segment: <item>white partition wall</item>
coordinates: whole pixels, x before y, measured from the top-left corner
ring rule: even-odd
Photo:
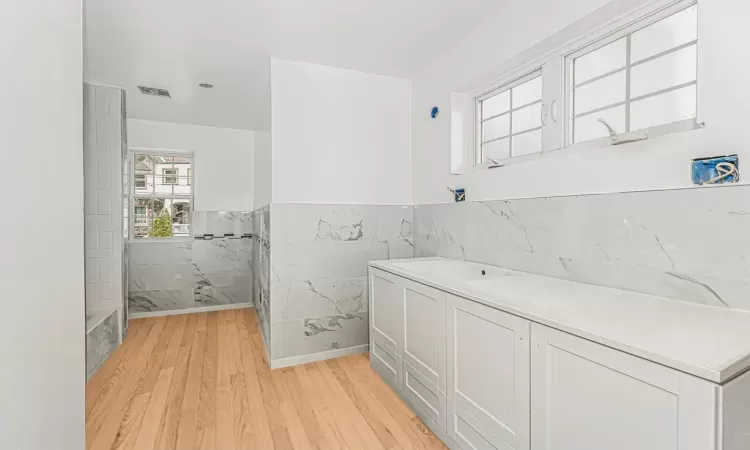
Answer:
[[[5,88],[0,96],[0,188],[4,194],[2,220],[0,224],[0,281],[3,291],[3,313],[0,317],[0,354],[2,358],[0,373],[0,448],[29,450],[82,449],[86,446],[84,410],[85,383],[83,194],[81,0],[14,0],[4,3],[0,21],[0,52],[4,58],[0,81]]]
[[[408,80],[313,64],[273,59],[271,66],[271,105],[270,162],[259,152],[263,166],[269,169],[255,180],[266,188],[257,190],[261,201],[256,202],[256,209],[268,202],[266,238],[270,257],[270,277],[260,284],[269,292],[262,300],[261,321],[270,321],[270,337],[266,342],[273,368],[364,351],[368,346],[367,261],[412,257],[411,159],[409,126],[410,84]]]

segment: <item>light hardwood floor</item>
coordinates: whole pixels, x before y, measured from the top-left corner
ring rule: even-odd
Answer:
[[[131,321],[128,338],[86,385],[86,424],[87,448],[91,450],[118,449],[174,449],[179,450],[202,449],[228,450],[237,449],[373,449],[446,448],[370,368],[366,354],[271,371],[266,364],[254,308],[135,320]]]

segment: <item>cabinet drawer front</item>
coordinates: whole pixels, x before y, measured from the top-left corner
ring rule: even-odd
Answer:
[[[404,330],[403,359],[432,383],[445,390],[445,353],[446,349],[445,332],[445,293],[441,291],[404,279]]]
[[[378,345],[399,355],[402,351],[403,335],[403,290],[398,284],[401,279],[385,272],[370,268],[370,317],[373,339],[377,339]]]
[[[530,350],[529,321],[459,297],[448,295],[447,300],[448,354],[447,394],[455,403],[474,417],[512,448],[518,450],[528,450],[530,437]]]
[[[448,409],[447,428],[448,436],[453,439],[460,448],[464,450],[512,450],[514,448],[492,432],[477,419],[470,414],[464,409],[459,406],[452,400],[448,398]]]
[[[619,351],[535,323],[532,327],[532,447],[536,450],[574,449],[579,450],[715,450],[716,385]]]
[[[446,430],[446,414],[447,410],[445,393],[440,390],[435,384],[431,382],[404,360],[402,375],[402,389],[404,394],[410,401],[424,412],[430,420],[436,423],[442,430]]]
[[[371,346],[370,360],[371,366],[392,388],[398,391],[402,390],[400,379],[402,371],[402,361],[400,357],[384,349],[377,344],[373,342]]]

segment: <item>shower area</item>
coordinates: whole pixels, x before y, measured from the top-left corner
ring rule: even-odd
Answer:
[[[86,308],[86,368],[87,378],[91,377],[121,343],[127,329],[128,306],[127,301],[127,223],[127,180],[126,113],[125,92],[122,88],[84,83],[84,115],[83,120],[84,142],[84,184]]]

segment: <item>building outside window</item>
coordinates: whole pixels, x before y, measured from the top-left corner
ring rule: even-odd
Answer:
[[[131,184],[132,240],[182,238],[191,237],[192,200],[193,195],[189,179],[193,161],[192,153],[161,153],[134,150],[130,153],[133,178]]]
[[[165,184],[179,184],[178,179],[179,169],[175,168],[176,169],[162,169],[162,176]]]

